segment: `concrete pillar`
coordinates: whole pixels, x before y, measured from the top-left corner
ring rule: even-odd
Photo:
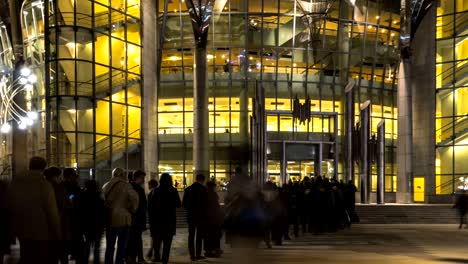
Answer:
[[[377,129],[377,204],[385,204],[384,198],[385,188],[385,119],[379,122]]]
[[[142,112],[142,120],[141,124],[142,138],[142,165],[147,174],[147,178],[150,179],[157,176],[158,169],[157,121],[157,74],[155,74],[157,70],[157,44],[158,42],[156,26],[156,1],[142,1],[142,14],[144,38],[142,38],[143,43],[142,56],[142,71],[144,78],[142,84],[142,95],[141,100],[143,105]]]
[[[368,100],[362,104],[360,108],[360,142],[361,144],[360,171],[361,203],[365,204],[369,203],[370,199],[371,186],[370,179],[369,153],[368,148],[369,144],[370,128],[370,103],[372,103]]]
[[[412,203],[413,201],[412,195],[413,165],[413,136],[412,125],[413,121],[412,108],[411,74],[411,63],[409,58],[402,58],[399,68],[398,85],[398,129],[397,152],[397,179],[396,202],[399,203]]]
[[[415,176],[426,178],[424,187],[425,195],[425,202],[429,202],[434,201],[435,197],[435,139],[436,79],[435,65],[436,61],[436,53],[427,51],[436,51],[436,5],[432,5],[419,25],[418,29],[413,38],[412,43],[413,49],[411,71],[411,83],[413,110],[413,172]]]
[[[345,176],[346,181],[350,181],[354,182],[354,171],[353,148],[353,129],[355,122],[355,105],[353,89],[354,87],[354,81],[350,81],[350,82],[345,88],[345,106],[346,104],[345,113],[345,154],[346,170],[345,168],[346,178]]]
[[[202,45],[198,45],[195,49],[194,81],[194,109],[193,122],[194,126],[193,137],[193,155],[194,177],[194,182],[197,174],[203,174],[207,177],[209,177],[209,121],[208,98],[208,87],[207,82],[208,78],[206,52],[206,46]]]

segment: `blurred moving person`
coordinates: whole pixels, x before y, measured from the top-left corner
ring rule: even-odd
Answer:
[[[265,224],[267,219],[263,197],[260,190],[252,179],[242,172],[241,168],[236,168],[236,174],[233,178],[228,187],[228,191],[225,200],[226,207],[225,220],[225,228],[230,241],[231,246],[233,250],[234,263],[241,263],[245,264],[252,263],[256,263],[256,255],[255,251],[259,243],[264,239],[265,229]]]
[[[465,189],[459,195],[454,206],[454,208],[456,208],[459,214],[460,221],[459,228],[460,230],[465,224],[465,228],[468,228],[468,226],[466,222],[466,216],[468,209],[468,195]]]
[[[132,214],[137,211],[139,196],[134,190],[130,183],[128,183],[124,170],[120,168],[115,168],[112,173],[112,179],[103,186],[103,193],[105,198],[106,214],[107,221],[106,224],[106,241],[105,264],[114,264],[114,258],[115,244],[118,240],[117,251],[115,259],[115,264],[123,264],[126,256],[129,230],[132,223]]]
[[[205,257],[210,257],[219,258],[223,252],[221,249],[221,244],[220,242],[222,235],[223,216],[219,202],[219,198],[216,192],[216,183],[213,181],[209,181],[207,184],[207,201],[206,230],[204,242]]]
[[[29,163],[29,171],[15,175],[8,191],[7,196],[7,205],[8,213],[11,218],[12,229],[13,233],[20,241],[20,255],[22,264],[53,264],[57,263],[54,257],[54,242],[61,240],[61,229],[60,218],[57,206],[54,190],[51,184],[44,178],[43,173],[48,163],[42,157],[32,157]]]
[[[45,179],[50,182],[54,190],[57,205],[59,214],[61,220],[62,236],[61,240],[54,243],[55,251],[54,255],[60,263],[64,264],[68,263],[68,251],[64,243],[71,240],[71,233],[70,226],[66,223],[70,222],[67,216],[68,211],[73,207],[70,202],[66,191],[64,187],[61,183],[60,178],[62,171],[57,167],[48,167],[44,172]]]

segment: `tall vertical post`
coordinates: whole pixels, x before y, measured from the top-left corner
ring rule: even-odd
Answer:
[[[365,204],[369,203],[371,185],[370,182],[370,175],[369,156],[368,145],[369,147],[370,124],[370,103],[372,103],[368,100],[362,104],[360,108],[360,122],[361,126],[360,133],[361,144],[360,163],[360,176],[361,198],[361,203]]]
[[[385,174],[385,120],[382,120],[377,127],[377,204],[384,204],[385,180],[384,178]]]
[[[157,175],[158,166],[157,135],[157,92],[158,86],[157,75],[153,73],[156,71],[157,60],[158,30],[154,30],[157,25],[156,17],[157,11],[156,3],[153,1],[143,1],[142,4],[143,8],[141,10],[143,22],[142,24],[145,35],[143,39],[142,62],[142,66],[143,74],[145,77],[143,81],[142,98],[144,107],[142,109],[143,120],[147,120],[147,122],[142,122],[143,140],[143,167],[147,174],[147,181],[156,175]]]
[[[346,180],[354,182],[354,172],[353,149],[353,128],[355,121],[355,106],[353,89],[354,87],[354,81],[350,81],[345,88],[345,103],[346,107],[345,116],[345,124],[346,130],[345,134],[346,140],[345,146],[346,148],[345,159],[346,157],[346,171],[345,169],[346,176]]]
[[[410,203],[413,201],[412,194],[413,168],[413,129],[412,125],[413,121],[412,108],[411,72],[411,49],[410,45],[411,35],[411,1],[407,0],[401,0],[400,37],[400,60],[398,80],[398,129],[397,152],[397,180],[396,203]]]
[[[249,125],[248,118],[248,97],[247,88],[243,87],[240,92],[239,99],[240,114],[239,131],[241,143],[241,167],[244,172],[248,172],[248,167],[249,159],[248,161],[249,153],[248,155],[249,150],[248,135],[248,123]]]
[[[208,99],[208,90],[207,79],[208,81],[206,50],[208,31],[213,10],[214,0],[187,0],[186,3],[191,18],[196,47],[195,48],[194,81],[194,94],[193,96],[194,106],[193,125],[194,123],[193,140],[193,151],[194,181],[197,174],[203,174],[209,178],[209,122]]]
[[[209,116],[208,105],[207,72],[206,47],[197,46],[195,52],[194,79],[194,109],[193,122],[194,126],[193,137],[193,155],[194,177],[198,174],[204,174],[207,178],[209,175]]]
[[[315,146],[315,150],[314,169],[314,173],[316,177],[319,176],[323,177],[322,165],[323,159],[322,157],[323,147],[321,143]]]

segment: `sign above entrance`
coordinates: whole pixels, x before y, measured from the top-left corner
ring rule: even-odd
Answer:
[[[306,122],[309,123],[311,118],[311,102],[308,96],[303,104],[301,104],[297,96],[297,94],[295,100],[294,98],[293,109],[293,121],[295,122],[299,121],[299,124],[305,124]]]

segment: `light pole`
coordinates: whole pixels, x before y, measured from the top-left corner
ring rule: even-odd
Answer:
[[[18,128],[23,130],[33,125],[35,120],[37,120],[38,116],[37,112],[33,111],[29,111],[20,106],[15,98],[18,96],[23,96],[26,92],[26,98],[30,98],[30,96],[33,91],[34,85],[37,80],[37,76],[27,67],[20,68],[20,76],[11,82],[12,77],[2,76],[0,80],[0,133],[9,133],[12,127],[10,122],[17,122]]]
[[[213,10],[214,0],[185,0],[191,18],[195,41],[195,56],[193,68],[194,68],[194,90],[193,99],[194,105],[193,122],[194,126],[193,135],[193,171],[194,177],[198,174],[203,174],[209,178],[209,168],[210,164],[209,159],[209,113],[208,109],[207,60],[206,48],[207,42],[208,32]]]

